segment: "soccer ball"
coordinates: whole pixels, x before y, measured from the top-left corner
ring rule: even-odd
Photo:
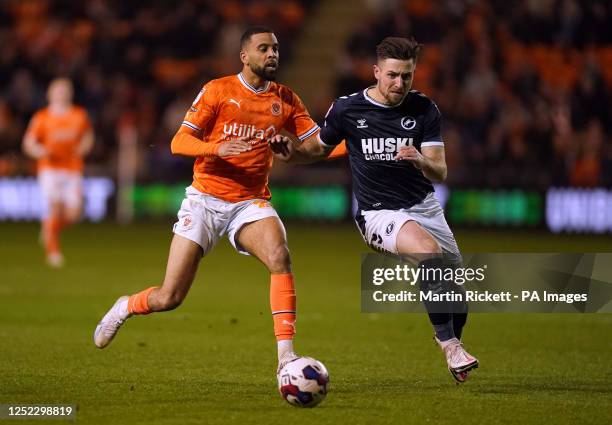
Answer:
[[[329,379],[329,375],[324,365],[315,359],[310,357],[299,357],[285,365],[278,373],[279,390],[281,395],[289,404],[299,407],[313,407],[319,404],[326,396],[328,388]]]

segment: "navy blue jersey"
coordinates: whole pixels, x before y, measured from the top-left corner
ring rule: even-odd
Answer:
[[[332,105],[325,118],[325,124],[320,133],[320,138],[323,143],[330,146],[336,145],[345,139],[353,178],[353,188],[360,210],[402,209],[410,207],[421,202],[433,189],[432,183],[410,162],[404,160],[398,161],[394,159],[401,146],[414,145],[419,151],[426,146],[443,146],[441,135],[441,115],[435,103],[418,91],[410,91],[401,103],[392,107],[377,102],[367,95],[367,90],[338,98]]]

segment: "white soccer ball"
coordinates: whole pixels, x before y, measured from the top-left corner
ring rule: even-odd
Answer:
[[[279,390],[281,395],[289,404],[299,407],[313,407],[319,404],[326,396],[328,390],[329,376],[326,368],[322,363],[311,357],[299,357],[285,365],[279,372],[278,376]]]

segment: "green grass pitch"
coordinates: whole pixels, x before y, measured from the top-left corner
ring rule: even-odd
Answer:
[[[275,379],[276,353],[268,302],[268,275],[256,260],[236,254],[225,241],[204,259],[193,287],[184,304],[175,311],[130,319],[110,346],[100,351],[93,346],[92,334],[97,322],[117,297],[160,283],[171,235],[169,223],[143,223],[125,227],[112,224],[83,224],[67,232],[64,238],[67,267],[58,271],[45,268],[37,241],[38,229],[34,224],[0,223],[0,403],[78,404],[77,423],[116,424],[470,424],[612,424],[612,315],[600,314],[473,314],[464,335],[466,346],[482,363],[465,385],[456,386],[447,372],[442,354],[432,341],[432,331],[424,314],[360,314],[359,268],[360,254],[367,251],[354,226],[287,225],[299,300],[297,351],[324,361],[331,374],[331,387],[327,399],[316,409],[295,409],[284,402],[277,393]],[[558,236],[520,232],[490,233],[467,230],[456,232],[463,252],[516,251],[611,251],[610,237]],[[24,421],[0,421],[4,423],[28,423]]]

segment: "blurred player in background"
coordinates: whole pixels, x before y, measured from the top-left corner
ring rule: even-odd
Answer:
[[[284,159],[296,162],[307,162],[328,156],[338,156],[348,152],[353,178],[353,189],[358,202],[358,212],[355,220],[366,243],[376,250],[393,254],[417,263],[424,269],[434,269],[442,266],[441,253],[448,253],[460,264],[460,253],[453,235],[445,219],[443,210],[434,196],[433,182],[445,181],[447,173],[444,145],[441,135],[441,115],[435,103],[419,92],[410,90],[420,46],[414,39],[391,37],[383,40],[377,47],[377,63],[373,67],[377,84],[360,92],[338,98],[329,109],[318,140],[309,140],[293,148],[288,143]],[[457,382],[464,382],[468,376],[468,371],[478,367],[478,360],[465,351],[460,340],[467,317],[467,303],[458,303],[439,313],[440,308],[425,304],[435,331],[435,339],[445,354],[449,370]],[[443,286],[442,282],[424,279],[420,282],[423,290],[439,291]]]
[[[73,86],[69,79],[59,78],[52,81],[48,88],[48,106],[35,113],[30,122],[23,140],[23,148],[25,153],[37,161],[38,180],[45,203],[46,213],[42,221],[41,238],[45,248],[47,263],[53,267],[62,267],[64,260],[60,245],[60,234],[63,229],[80,219],[82,210],[82,175],[84,163],[83,159],[93,147],[94,139],[90,122],[86,112],[83,108],[73,105]]]
[[[133,315],[172,310],[181,304],[194,280],[201,258],[212,250],[221,237],[227,235],[231,243],[239,253],[254,256],[270,270],[270,302],[277,341],[279,368],[296,357],[293,350],[296,314],[296,298],[285,229],[269,200],[268,178],[276,148],[282,139],[278,133],[283,129],[303,140],[315,140],[320,128],[310,117],[298,96],[288,88],[274,82],[279,61],[278,42],[272,30],[265,27],[252,27],[242,35],[240,58],[244,66],[241,73],[210,81],[202,89],[187,112],[184,121],[171,142],[172,153],[195,157],[193,184],[188,187],[175,224],[165,277],[161,287],[152,287],[131,296],[121,296],[95,329],[94,339],[95,345],[102,349],[109,344],[124,321]]]

